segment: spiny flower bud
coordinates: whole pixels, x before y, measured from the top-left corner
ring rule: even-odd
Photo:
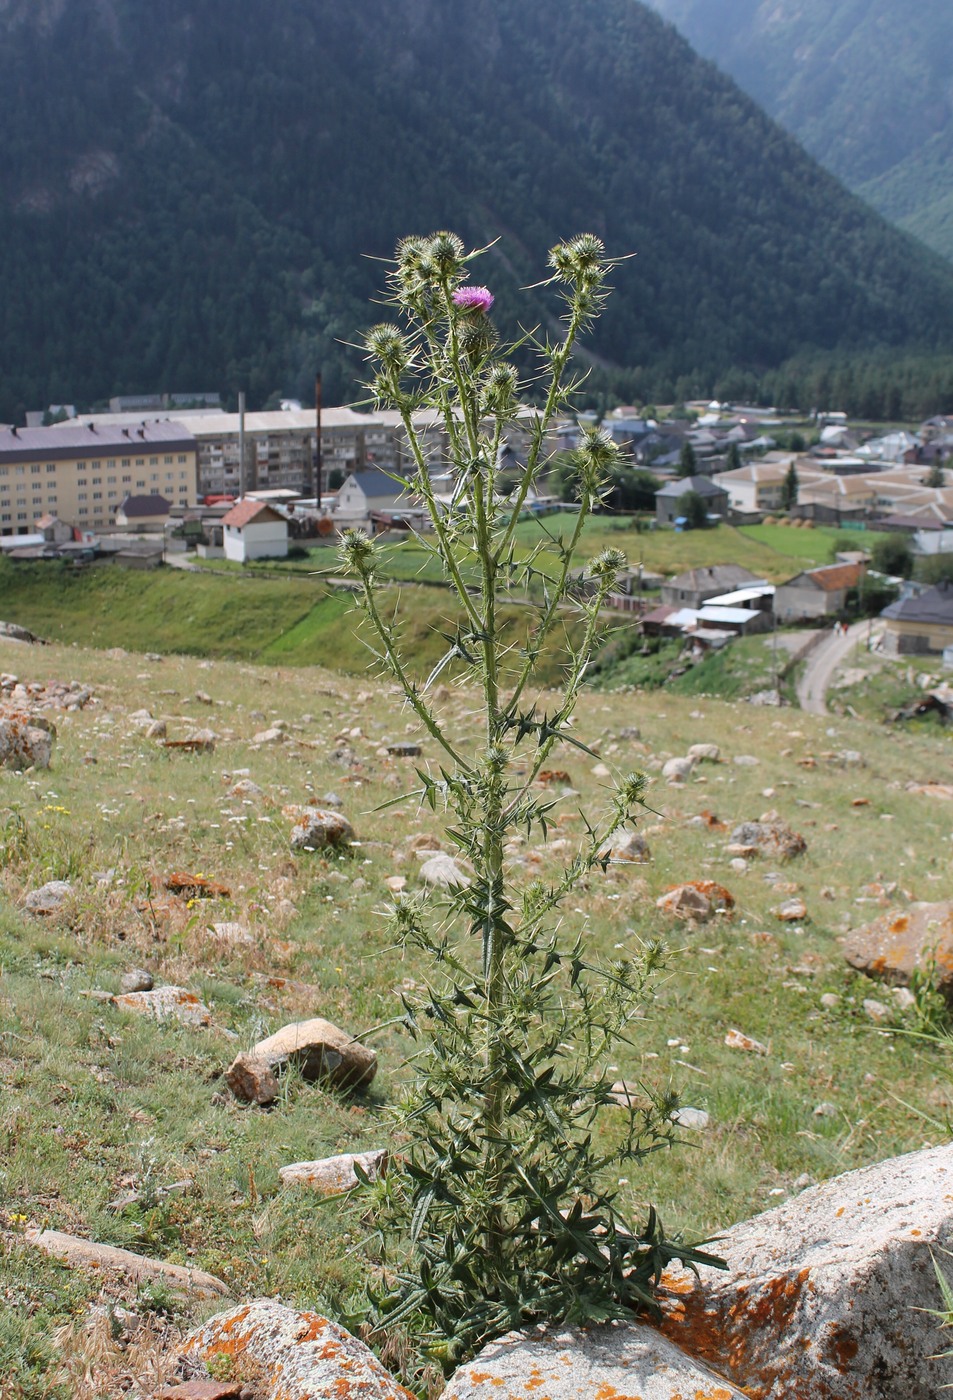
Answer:
[[[499,362],[490,369],[484,385],[482,397],[486,412],[501,413],[508,411],[516,404],[519,385],[518,374],[515,366],[506,362]]]
[[[397,326],[387,323],[382,323],[370,328],[365,337],[365,347],[370,355],[380,360],[385,369],[401,371],[407,366],[409,359],[409,348],[405,337]]]
[[[446,231],[439,231],[431,236],[429,243],[429,257],[432,266],[439,276],[444,277],[459,275],[463,269],[465,250],[462,240],[454,233]]]
[[[627,564],[627,558],[623,551],[613,548],[607,548],[592,558],[589,563],[588,572],[592,578],[612,581]]]
[[[368,577],[373,573],[376,566],[376,550],[374,544],[364,531],[351,529],[347,529],[342,532],[339,550],[343,565],[349,572],[358,574],[362,577]]]

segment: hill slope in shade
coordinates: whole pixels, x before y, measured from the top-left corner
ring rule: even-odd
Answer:
[[[656,10],[677,25],[699,51],[712,58],[829,169],[883,213],[948,257],[953,257],[953,28],[947,0],[924,0],[913,7],[904,0],[650,0]]]
[[[615,294],[592,348],[598,366],[637,368],[629,383],[647,394],[711,384],[732,365],[762,370],[810,350],[949,349],[953,340],[953,273],[847,194],[744,96],[651,11],[629,0],[478,0],[465,8],[432,0],[368,0],[346,7],[323,0],[245,0],[239,15],[228,1],[6,0],[0,4],[0,46],[7,98],[0,110],[0,280],[5,304],[0,336],[0,417],[49,401],[90,401],[117,392],[248,389],[252,405],[278,392],[307,394],[316,366],[324,367],[328,401],[352,397],[360,356],[342,344],[377,315],[367,301],[383,281],[380,264],[403,234],[451,225],[476,244],[501,237],[489,267],[504,327],[553,319],[546,292],[520,290],[539,279],[548,246],[583,227],[595,230],[613,253],[638,253],[617,272]]]

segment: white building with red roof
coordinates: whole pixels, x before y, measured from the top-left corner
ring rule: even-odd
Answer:
[[[243,498],[222,519],[225,558],[242,563],[250,560],[288,557],[288,522],[285,516],[266,503],[250,498]]]

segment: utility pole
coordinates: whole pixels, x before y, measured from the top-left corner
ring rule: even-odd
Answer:
[[[316,507],[320,511],[322,500],[322,485],[323,463],[322,440],[322,374],[318,370],[315,381],[316,437]]]
[[[245,492],[245,391],[240,391],[238,396],[239,406],[239,499],[243,499]]]

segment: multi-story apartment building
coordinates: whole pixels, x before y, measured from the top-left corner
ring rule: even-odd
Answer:
[[[150,422],[124,426],[90,420],[80,427],[72,424],[46,428],[0,428],[0,535],[30,534],[37,519],[49,514],[84,529],[99,530],[110,527],[125,496],[158,494],[175,504],[195,504],[197,488],[197,449],[195,439],[177,422]]]

